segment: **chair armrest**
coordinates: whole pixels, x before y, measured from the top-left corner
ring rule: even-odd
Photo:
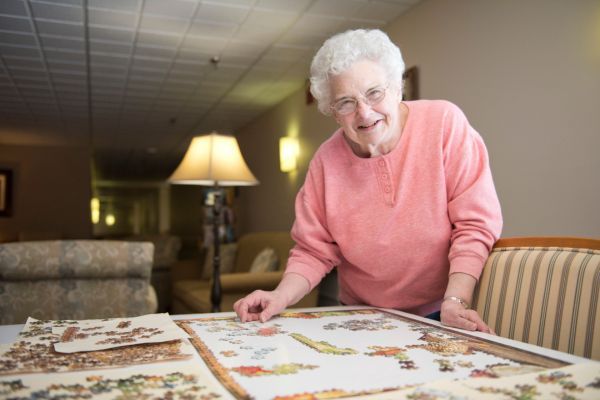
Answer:
[[[148,292],[146,298],[147,310],[145,310],[139,313],[139,315],[156,313],[158,309],[158,298],[157,293],[154,287],[150,284],[149,286],[148,284]]]
[[[180,260],[175,263],[171,268],[171,278],[172,282],[175,282],[183,280],[200,280],[202,276],[202,267],[197,260],[193,259],[187,260]]]
[[[283,276],[283,271],[272,271],[274,272],[252,273],[234,273],[221,275],[221,287],[223,292],[241,291],[248,292],[248,293],[254,290],[272,290],[276,288]],[[211,281],[211,288],[212,286],[212,279]]]

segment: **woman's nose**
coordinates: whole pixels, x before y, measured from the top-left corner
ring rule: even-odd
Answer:
[[[369,112],[370,112],[372,107],[361,99],[358,99],[357,102],[356,108],[356,112],[361,116],[365,115]]]

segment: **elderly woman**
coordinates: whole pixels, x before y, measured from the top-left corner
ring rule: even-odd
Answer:
[[[298,301],[318,284],[331,269],[337,266],[341,303],[348,305],[363,304],[400,310],[441,320],[443,324],[465,329],[490,332],[489,328],[470,306],[474,288],[490,250],[501,231],[502,217],[489,166],[486,148],[481,138],[456,106],[446,101],[402,101],[402,79],[404,64],[400,51],[383,32],[376,30],[354,30],[336,35],[326,41],[314,57],[311,67],[311,92],[317,100],[320,111],[335,118],[340,127],[316,152],[310,164],[304,184],[296,198],[296,219],[291,232],[296,245],[291,252],[283,279],[274,291],[256,291],[235,303],[234,308],[242,321],[265,321]]]

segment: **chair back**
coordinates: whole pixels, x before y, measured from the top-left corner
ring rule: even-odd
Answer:
[[[501,238],[494,247],[487,261],[475,292],[473,306],[492,329],[501,336],[593,359],[600,360],[600,341],[593,337],[600,335],[600,240],[579,238],[529,238]]]
[[[273,231],[271,232],[255,232],[244,235],[239,238],[237,248],[237,252],[235,257],[234,272],[247,272],[252,264],[256,256],[263,250],[268,247],[273,248],[277,254],[278,260],[278,270],[283,271],[286,266],[290,251],[294,244],[289,231]]]
[[[80,319],[135,316],[154,312],[156,308],[156,298],[150,285],[150,280],[153,258],[153,247],[152,243],[94,240],[67,240],[57,241],[20,242],[0,244],[0,324],[24,323],[28,316],[40,319]]]

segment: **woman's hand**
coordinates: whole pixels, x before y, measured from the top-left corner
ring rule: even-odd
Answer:
[[[242,322],[258,321],[265,322],[275,315],[278,314],[287,307],[296,303],[310,291],[310,285],[307,279],[302,276],[295,273],[287,273],[274,291],[270,291],[256,290],[247,296],[237,301],[233,307]]]
[[[471,309],[465,309],[460,303],[446,300],[441,304],[441,323],[444,325],[472,331],[479,331],[487,333],[495,334],[480,317],[476,311]]]
[[[448,285],[444,296],[444,300],[441,305],[441,321],[443,325],[449,326],[472,331],[479,331],[487,333],[495,334],[481,318],[475,310],[469,309],[469,303],[471,302],[472,296],[477,280],[473,276],[463,273],[452,273],[449,277]]]
[[[275,315],[278,314],[285,309],[287,305],[287,301],[283,295],[278,290],[268,291],[256,290],[247,296],[235,302],[233,308],[242,322],[248,322],[260,320],[261,322],[265,322]]]

